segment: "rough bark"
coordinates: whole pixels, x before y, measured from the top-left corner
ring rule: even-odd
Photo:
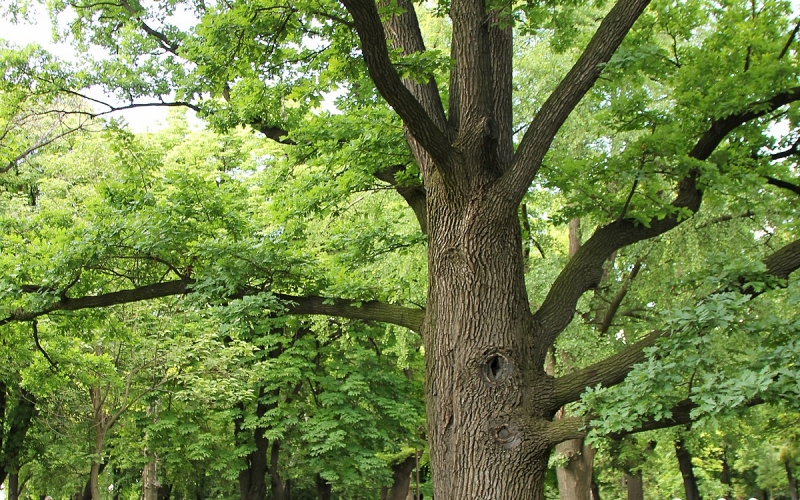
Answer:
[[[557,454],[566,457],[568,461],[566,467],[557,467],[557,475],[560,500],[592,500],[592,470],[595,451],[591,446],[584,444],[584,439],[573,439],[558,444],[555,449]]]
[[[686,496],[686,500],[701,500],[696,478],[694,474],[691,455],[685,447],[683,440],[677,440],[675,444],[676,455],[678,460],[681,473],[683,480],[684,488]]]

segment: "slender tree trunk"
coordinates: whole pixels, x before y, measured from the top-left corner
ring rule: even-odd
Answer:
[[[19,477],[17,473],[8,473],[8,483],[7,500],[19,500]]]
[[[282,479],[278,468],[279,462],[279,457],[281,444],[281,440],[273,440],[270,452],[270,467],[269,472],[272,491],[272,500],[289,500],[289,492],[287,482]]]
[[[82,494],[79,492],[75,494],[76,499],[88,500],[92,500],[91,482],[91,478],[88,478],[84,486],[83,492]],[[98,475],[102,474],[107,464],[106,462],[101,463],[99,468]]]
[[[158,476],[158,458],[156,454],[152,452],[152,458],[144,465],[142,472],[142,500],[159,500],[160,482]],[[145,451],[145,456],[147,456],[147,451]]]
[[[680,469],[682,475],[686,496],[686,500],[701,500],[697,483],[693,470],[691,454],[685,449],[683,440],[680,440],[675,442],[675,447]]]
[[[628,487],[628,500],[644,500],[644,482],[642,479],[642,472],[640,471],[629,473],[625,472],[625,483]]]
[[[100,500],[99,485],[99,476],[102,470],[103,454],[103,450],[105,439],[110,423],[106,412],[103,406],[104,398],[100,386],[93,386],[90,390],[91,399],[93,408],[93,420],[95,431],[95,443],[94,456],[92,460],[89,479],[91,498],[93,500]],[[96,347],[97,355],[101,354],[100,348]]]
[[[720,475],[720,482],[726,486],[727,490],[725,494],[726,500],[733,500],[733,494],[732,473],[728,463],[727,456],[727,452],[724,450],[721,462],[722,469]]]
[[[19,388],[16,399],[16,403],[10,411],[5,406],[4,413],[0,416],[4,421],[5,427],[0,429],[0,467],[0,485],[4,482],[10,472],[18,471],[20,466],[19,460],[24,449],[25,439],[36,411],[35,407],[36,401],[34,395],[23,388]],[[4,390],[2,404],[7,405],[8,394]],[[3,437],[6,428],[8,433]]]
[[[411,491],[411,476],[416,463],[416,456],[410,456],[405,460],[397,464],[391,465],[393,482],[390,488],[382,488],[381,500],[405,500]]]
[[[798,492],[797,481],[793,474],[792,468],[792,464],[791,460],[787,459],[784,462],[785,468],[787,475],[789,490],[792,500],[798,500]]]
[[[591,484],[592,494],[592,500],[600,500],[599,485],[596,477],[593,472]]]
[[[239,473],[238,480],[241,500],[265,500],[267,491],[266,476],[268,472],[267,455],[270,445],[269,441],[264,435],[265,430],[261,428],[256,428],[253,434],[255,448],[246,458],[247,467]],[[262,402],[261,399],[264,395],[263,387],[259,392],[259,401],[256,408],[256,415],[261,419],[272,406]],[[242,441],[249,431],[241,429],[241,422],[243,418],[244,406],[239,406],[243,416],[235,422],[235,432]]]
[[[584,439],[574,439],[556,445],[556,453],[567,458],[568,462],[566,466],[557,468],[557,474],[560,500],[592,500],[592,471],[594,451],[590,446],[584,444]]]

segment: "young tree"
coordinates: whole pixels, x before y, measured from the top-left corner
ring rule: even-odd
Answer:
[[[224,280],[234,263],[211,252],[223,233],[208,234],[207,246],[166,253],[140,246],[107,258],[149,257],[161,272],[98,289],[72,282],[66,273],[43,285],[10,280],[11,296],[40,295],[7,305],[0,325],[33,320],[46,314],[182,294],[216,295],[220,301],[247,296],[267,297],[264,307],[290,314],[320,314],[391,323],[421,332],[426,358],[427,434],[436,498],[542,499],[548,456],[555,443],[587,434],[585,417],[553,418],[557,409],[580,398],[587,388],[618,385],[641,361],[669,376],[666,358],[684,342],[704,342],[706,329],[728,331],[707,317],[725,318],[729,308],[749,319],[748,300],[784,283],[800,263],[800,241],[791,238],[792,221],[783,193],[800,193],[793,170],[795,106],[800,94],[790,6],[784,2],[657,2],[647,11],[649,0],[620,0],[581,20],[584,4],[455,0],[436,4],[452,31],[449,57],[425,48],[416,5],[406,0],[376,3],[372,0],[196,3],[181,7],[202,16],[196,27],[182,32],[169,19],[180,5],[167,1],[150,11],[137,2],[122,0],[96,4],[66,1],[55,5],[75,12],[70,30],[80,44],[103,44],[115,57],[93,62],[97,80],[131,105],[147,94],[168,102],[170,91],[221,127],[243,123],[284,144],[306,164],[337,180],[342,198],[367,185],[370,174],[394,187],[410,206],[427,240],[427,290],[424,308],[363,290],[329,287],[283,262],[283,233],[291,230],[290,218],[279,228],[266,219],[261,241],[238,235],[236,250],[246,243],[257,247],[258,261],[235,265],[248,279]],[[554,378],[543,369],[548,352],[572,320],[581,297],[600,283],[606,261],[618,251],[674,231],[698,212],[704,199],[717,216],[726,216],[725,198],[778,207],[785,230],[770,249],[758,245],[746,258],[762,266],[733,268],[704,294],[694,316],[617,345],[618,353],[570,374]],[[592,214],[597,226],[544,290],[527,290],[519,206],[536,188],[564,193],[568,205],[561,215]],[[703,393],[673,389],[667,407],[648,407],[633,390],[614,393],[639,410],[623,414],[627,431],[683,423],[722,406],[756,404],[759,397],[788,397],[795,371],[773,371],[736,398],[711,400]],[[514,116],[514,36],[548,37],[554,33],[553,44],[581,46],[575,62],[543,102],[527,116]],[[590,110],[602,116],[604,129],[577,154],[559,149],[558,132],[594,87]],[[321,116],[314,110],[326,92],[343,87],[342,116]],[[600,19],[590,37],[574,27]],[[777,122],[787,122],[791,133],[773,137]],[[166,223],[155,229],[175,243]],[[296,188],[319,197],[314,184]],[[92,273],[84,263],[75,262],[85,278]],[[142,193],[129,195],[134,202],[146,202]],[[407,148],[399,144],[401,125]],[[753,335],[769,331],[753,326]]]

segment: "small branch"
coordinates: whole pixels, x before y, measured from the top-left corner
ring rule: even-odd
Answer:
[[[36,320],[31,322],[32,330],[33,337],[38,351],[41,352],[50,365],[53,371],[57,371],[57,367],[56,363],[52,360],[46,351],[45,351],[40,342],[38,332],[38,325]]]
[[[631,284],[638,274],[642,266],[642,259],[638,259],[629,274],[625,279],[622,285],[611,301],[608,309],[599,328],[600,333],[607,333],[622,303],[630,288]]]
[[[797,34],[800,29],[800,21],[798,21],[786,42],[783,48],[779,54],[777,59],[780,60],[787,54],[789,49],[793,42]]]

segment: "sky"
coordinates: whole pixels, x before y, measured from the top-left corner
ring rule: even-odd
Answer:
[[[32,3],[31,8],[35,11],[31,17],[35,20],[35,24],[23,23],[15,24],[0,16],[0,38],[21,46],[34,43],[39,45],[62,60],[73,61],[77,60],[76,52],[70,45],[63,43],[57,44],[53,42],[52,25],[43,5],[36,3]],[[103,116],[109,118],[124,119],[133,132],[155,131],[166,127],[169,109],[152,107],[127,110],[108,114]],[[91,97],[106,101],[112,101],[103,93],[95,88],[86,93]],[[191,126],[202,127],[202,122],[198,119],[194,119],[194,112],[187,109]],[[97,111],[104,111],[105,108],[98,107]]]

